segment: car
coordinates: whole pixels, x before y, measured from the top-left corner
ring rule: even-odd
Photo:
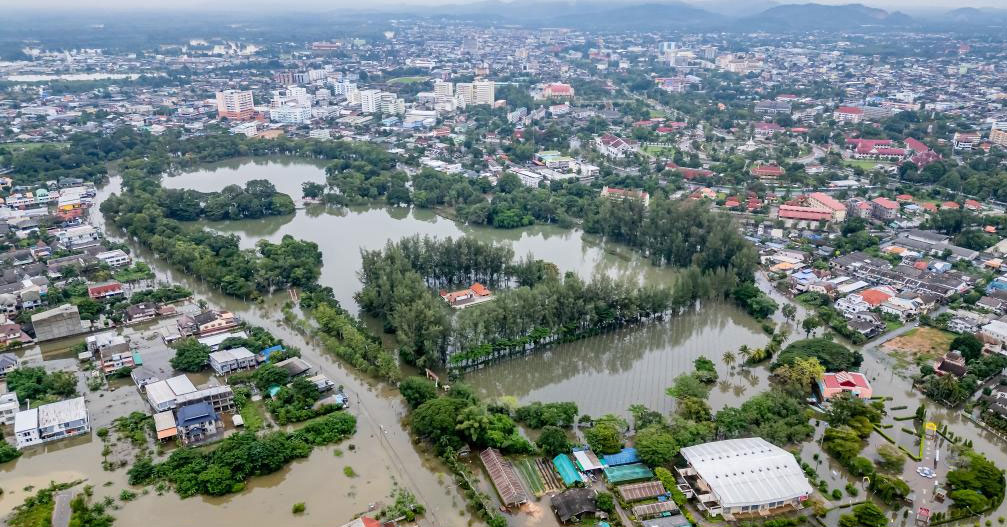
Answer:
[[[917,472],[920,475],[926,478],[932,478],[936,477],[936,472],[930,468],[924,467],[918,467]]]

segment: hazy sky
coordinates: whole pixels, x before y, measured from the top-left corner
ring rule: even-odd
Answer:
[[[274,0],[214,0],[210,2],[203,0],[6,0],[0,0],[0,8],[27,9],[67,8],[84,10],[89,9],[193,9],[218,11],[231,8],[258,9],[265,10],[270,8],[287,10],[302,11],[325,9],[330,10],[342,8],[364,9],[369,5],[389,6],[394,5],[434,5],[460,3],[468,3],[474,0],[368,0],[364,2],[357,0],[293,0],[286,2],[278,2]],[[950,9],[967,6],[976,7],[1007,7],[1007,0],[776,0],[779,4],[812,2],[826,4],[837,4],[860,3],[871,6],[889,9],[916,10],[921,9]],[[682,0],[686,3],[701,4],[706,0]],[[632,0],[633,4],[656,0]]]

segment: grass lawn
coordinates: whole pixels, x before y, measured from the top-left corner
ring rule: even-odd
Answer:
[[[673,148],[663,147],[650,145],[643,147],[643,151],[651,155],[658,156],[673,157],[676,150]]]
[[[264,405],[262,401],[250,401],[241,409],[240,414],[244,422],[244,429],[254,432],[264,427]]]
[[[872,160],[848,159],[844,160],[844,164],[850,167],[860,167],[865,170],[872,170],[876,165],[891,166],[893,165],[890,163],[883,162]]]
[[[903,335],[889,341],[882,345],[885,352],[895,359],[897,368],[904,369],[912,365],[918,366],[932,362],[949,351],[951,342],[956,335],[950,332],[928,327],[920,327],[912,330]]]
[[[66,148],[70,143],[62,142],[14,142],[12,143],[0,143],[0,148],[6,148],[12,151],[22,151],[34,149],[47,145],[52,145]]]
[[[402,77],[394,78],[388,81],[389,84],[407,84],[418,83],[427,81],[430,77],[422,76],[411,76],[407,77]]]
[[[885,321],[886,327],[886,332],[893,331],[900,328],[905,324],[895,321],[887,320]]]
[[[664,112],[660,110],[650,109],[649,112],[650,118],[665,118],[666,116],[665,112]]]
[[[541,495],[544,491],[545,486],[539,474],[533,458],[523,458],[514,462],[515,467],[527,486],[536,496]]]

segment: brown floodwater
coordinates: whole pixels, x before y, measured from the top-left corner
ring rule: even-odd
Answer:
[[[474,523],[450,477],[436,459],[415,446],[400,422],[406,410],[394,391],[348,368],[282,324],[280,310],[288,295],[280,292],[254,304],[222,295],[198,280],[169,267],[146,250],[129,241],[134,253],[150,264],[161,281],[183,284],[213,304],[269,329],[290,344],[300,347],[306,359],[348,391],[358,423],[358,434],[341,445],[315,449],[311,456],[273,475],[252,479],[245,491],[228,497],[179,499],[173,494],[142,496],[115,512],[122,525],[177,525],[181,513],[209,525],[239,524],[251,527],[282,525],[338,525],[386,498],[397,484],[412,490],[429,509],[422,525],[460,526]],[[522,401],[575,401],[585,414],[624,413],[629,405],[639,402],[668,413],[674,405],[663,393],[675,376],[692,370],[693,359],[703,354],[716,362],[721,379],[711,394],[711,406],[737,405],[768,387],[766,368],[727,367],[721,360],[722,353],[742,346],[761,347],[769,340],[758,323],[730,304],[714,303],[662,322],[622,330],[494,364],[466,375],[466,381],[487,397],[510,395]],[[597,271],[662,284],[674,280],[674,270],[656,268],[623,247],[602,243],[578,231],[543,225],[505,231],[461,225],[426,211],[404,208],[336,208],[312,206],[287,217],[225,222],[200,222],[207,227],[240,236],[243,247],[251,247],[260,239],[277,240],[285,234],[317,242],[325,257],[320,282],[333,288],[339,301],[350,310],[357,309],[352,297],[359,288],[360,248],[377,249],[389,241],[415,234],[437,236],[468,236],[512,246],[519,257],[529,253],[588,278]],[[95,485],[98,496],[117,496],[126,485],[124,471],[106,472],[101,469],[101,441],[79,438],[46,447],[0,468],[0,515],[5,514],[27,494],[22,487],[84,477]],[[286,158],[268,158],[220,163],[164,179],[165,186],[209,191],[255,179],[268,179],[297,200],[302,181],[324,181],[324,164]],[[864,366],[879,395],[892,395],[914,409],[920,398],[905,379],[892,373],[884,355],[868,349]],[[955,433],[973,439],[976,449],[1002,461],[1007,458],[1004,445],[953,412],[937,411],[937,419],[948,423]],[[545,514],[512,516],[511,525],[552,527],[556,523],[544,499]],[[120,189],[120,179],[115,177],[99,191],[97,202]],[[308,511],[303,517],[290,515],[291,504],[304,501]],[[47,348],[44,358],[71,359],[62,351]],[[342,470],[350,465],[360,476],[347,479]],[[103,227],[103,219],[95,207],[91,222]],[[123,235],[109,226],[109,236]],[[778,313],[775,321],[786,323]]]

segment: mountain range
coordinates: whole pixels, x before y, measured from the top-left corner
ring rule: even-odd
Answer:
[[[641,30],[646,31],[668,29],[766,31],[812,30],[835,31],[862,31],[907,28],[975,28],[1007,26],[1007,9],[960,8],[934,16],[913,17],[898,11],[889,11],[856,3],[837,5],[783,3],[775,0],[700,0],[690,3],[673,0],[645,0],[635,3],[616,3],[600,0],[546,1],[524,0],[485,0],[470,3],[404,8],[386,8],[383,12],[414,16],[459,18],[492,24],[516,24],[534,27],[569,27],[591,30]]]

